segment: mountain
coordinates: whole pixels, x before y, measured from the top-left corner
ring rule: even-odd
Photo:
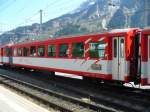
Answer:
[[[144,0],[86,0],[85,2],[81,4],[78,8],[64,15],[57,18],[55,18],[44,23],[43,22],[42,29],[43,33],[39,36],[39,24],[35,23],[30,26],[19,27],[0,36],[1,41],[2,43],[6,43],[12,41],[18,42],[23,41],[29,41],[34,40],[51,38],[56,37],[82,34],[95,33],[96,33],[117,28],[136,27],[144,28]],[[148,15],[148,20],[150,19],[150,14],[149,7],[147,11]],[[149,0],[147,5],[148,7],[150,6],[150,2]],[[147,21],[149,26],[150,25],[150,21],[148,21]]]

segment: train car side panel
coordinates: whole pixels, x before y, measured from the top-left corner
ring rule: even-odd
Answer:
[[[58,70],[58,72],[61,71],[65,71],[66,73],[70,73],[74,74],[75,73],[79,73],[76,75],[83,75],[85,73],[84,75],[86,76],[92,77],[103,78],[112,77],[111,74],[111,61],[103,60],[100,61],[96,64],[102,66],[92,66],[92,64],[96,61],[94,60],[89,60],[84,63],[82,63],[86,60],[82,59],[57,59],[42,58],[22,57],[14,57],[13,60],[14,64],[18,66],[30,67],[30,68],[32,67],[33,69],[40,68],[52,70]]]

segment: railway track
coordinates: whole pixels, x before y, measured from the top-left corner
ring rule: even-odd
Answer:
[[[77,94],[81,96],[83,96],[77,98],[79,99],[83,97],[89,99],[88,103],[90,100],[90,103],[93,102],[92,104],[94,105],[95,104],[101,107],[109,107],[109,109],[107,108],[108,109],[107,112],[111,110],[112,111],[117,111],[134,112],[144,112],[149,105],[149,102],[146,101],[138,98],[127,96],[125,96],[129,94],[128,93],[124,91],[120,91],[120,92],[115,90],[116,88],[114,89],[103,86],[102,85],[99,90],[98,87],[100,86],[96,87],[89,87],[92,85],[87,85],[89,88],[85,89],[84,87],[84,89],[78,86],[80,85],[81,86],[80,82],[79,84],[77,83],[81,81],[75,81],[71,80],[70,82],[67,78],[68,81],[62,81],[62,79],[58,80],[60,79],[46,81],[43,79],[36,74],[36,77],[37,77],[41,80],[45,81],[45,82],[47,85],[49,84],[56,87],[57,88],[62,89],[62,88],[69,91],[71,95],[71,93]],[[114,90],[110,93],[110,89]],[[100,111],[95,109],[94,109],[94,111]],[[72,96],[68,94],[67,94],[65,95]],[[30,76],[34,78],[35,78],[34,76]],[[73,84],[76,82],[76,83],[74,86]],[[92,90],[91,88],[95,88]],[[114,109],[110,109],[110,107],[112,108]],[[83,82],[82,80],[81,84]],[[88,91],[87,89],[88,89],[90,90]],[[94,89],[95,89],[97,90],[95,91]],[[98,105],[101,104],[103,105]],[[83,83],[82,85],[84,85]],[[118,92],[118,94],[116,93]],[[91,92],[92,91],[94,92]]]
[[[57,80],[58,82],[51,80],[49,82],[56,86],[56,85],[61,88],[68,89],[68,90],[73,92],[77,94],[81,94],[86,97],[90,99],[90,100],[98,103],[103,102],[103,104],[108,106],[112,107],[121,111],[125,111],[130,112],[128,111],[137,112],[142,112],[148,109],[147,107],[149,107],[150,103],[149,104],[150,96],[150,92],[148,95],[148,90],[146,94],[141,92],[144,90],[134,89],[132,91],[128,91],[132,88],[126,88],[125,90],[120,90],[119,91],[120,85],[118,89],[115,85],[110,87],[108,85],[106,86],[100,85],[102,86],[94,87],[96,86],[91,87],[87,85],[90,89],[90,91],[87,87],[86,89],[78,86],[77,85],[73,86],[67,86],[72,84],[70,83],[68,84],[64,84],[64,82],[62,82],[59,80]],[[110,88],[113,87],[115,88]],[[97,89],[96,91],[94,90]],[[123,89],[123,87],[121,88]],[[79,88],[76,88],[77,87]],[[91,89],[92,88],[94,89]]]
[[[95,93],[95,95],[94,96],[98,96],[100,93],[100,95],[109,96],[107,97],[106,98],[106,99],[110,97],[110,99],[119,99],[113,102],[117,103],[121,103],[120,108],[123,108],[124,110],[125,107],[129,109],[125,110],[126,111],[132,111],[130,110],[134,111],[145,112],[149,112],[150,110],[150,108],[148,108],[150,104],[150,90],[146,90],[146,89],[144,90],[139,88],[123,87],[125,86],[115,85],[111,85],[103,84],[97,85],[89,84],[89,86],[86,82],[85,85],[87,85],[87,88],[86,86],[82,87],[82,90],[86,90],[86,93],[90,94]],[[92,101],[99,100],[99,97],[94,97]],[[88,91],[88,88],[92,88],[89,90],[93,92],[92,93]],[[77,84],[76,82],[77,85],[73,85],[74,87],[78,85],[78,82]],[[79,85],[83,85],[85,84],[83,83]],[[92,95],[90,95],[90,96],[92,100]],[[58,80],[59,82],[61,81],[59,80]],[[120,102],[123,101],[123,103]],[[112,102],[114,101],[109,101]],[[60,85],[61,87],[61,84]]]
[[[56,108],[61,111],[68,112],[95,112],[113,112],[113,110],[96,105],[85,102],[82,101],[69,96],[64,95],[50,90],[45,89],[29,83],[21,81],[17,79],[12,78],[4,75],[0,75],[0,81],[2,84],[7,85],[7,86],[23,93],[31,97],[41,101],[42,102],[47,104],[54,108]]]

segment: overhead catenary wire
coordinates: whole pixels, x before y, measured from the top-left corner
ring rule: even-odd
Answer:
[[[46,16],[48,17],[48,15],[46,15],[47,14],[49,13],[48,8],[52,8],[57,6],[59,9],[62,9],[63,6],[62,5],[60,5],[60,7],[58,7],[59,4],[61,4],[62,2],[56,3],[56,1],[53,2],[51,2],[44,7],[42,10],[43,10],[43,13],[47,13],[45,15],[43,15],[44,17],[43,19],[44,19],[44,21],[46,21],[46,19],[44,19],[44,18],[46,18]],[[37,18],[39,18],[39,16],[37,18],[33,18],[39,14],[39,11],[36,12],[36,13],[34,13],[32,16],[29,17],[29,18],[26,18],[25,20],[17,25],[17,26],[20,26],[23,25],[26,26],[28,23],[32,23],[36,21],[37,22]],[[143,11],[137,11],[136,13],[140,13],[145,11],[145,9]],[[126,13],[126,14],[134,14],[132,12]],[[92,20],[88,20],[87,22],[90,22],[90,21],[92,22]],[[68,4],[64,4],[64,5],[69,6]],[[149,10],[149,9],[146,9],[146,10]],[[116,16],[119,17],[119,16]],[[98,19],[100,19],[98,18]],[[34,20],[36,20],[34,21]],[[69,2],[70,3],[70,2]],[[38,19],[39,20],[39,19]],[[95,19],[94,19],[95,20]]]
[[[18,17],[21,13],[22,15],[22,13],[28,4],[27,3],[29,2],[25,1],[24,1],[23,5],[24,3],[23,7],[22,7],[16,11]]]
[[[10,0],[8,0],[6,1],[6,5],[4,5],[4,6],[0,8],[0,13],[1,11],[0,15],[1,14],[8,8],[13,5],[16,1],[17,0],[13,0],[9,2],[7,2],[8,1]]]
[[[31,17],[27,18],[22,22],[17,25],[18,26],[25,25],[26,22],[26,24],[31,22],[35,20],[32,20],[32,18],[35,18],[33,17],[39,14],[39,10],[38,12],[32,15]],[[57,5],[59,4],[55,1],[53,2],[52,2],[46,5],[42,10],[45,11],[45,12],[42,13],[46,14],[44,13],[46,12],[46,9],[47,11],[50,6],[51,8],[56,6]],[[60,9],[61,11],[61,8],[64,6],[59,7],[59,9]],[[58,3],[61,4],[61,2]],[[69,4],[66,5],[69,6]],[[45,16],[45,15],[42,16],[46,17]],[[36,17],[35,21],[37,19]],[[45,21],[46,21],[46,20],[45,19]]]
[[[29,22],[34,20],[31,20],[32,18],[39,14],[40,14],[39,9],[36,13],[32,14],[33,15],[23,20],[21,23],[17,24],[17,26],[25,25],[23,24],[25,23],[29,23]],[[53,2],[51,2],[48,4],[42,9],[43,11],[50,7],[50,6],[54,6],[55,5],[57,0]],[[60,1],[61,1],[62,0],[60,0]],[[39,18],[39,17],[38,16],[38,18]]]
[[[45,13],[49,13],[50,12],[46,10],[48,10],[48,8],[52,8],[53,10],[53,7],[58,7],[60,11],[64,6],[64,5],[70,6],[68,5],[70,4],[65,4],[63,5],[62,1],[60,0],[59,2],[56,0],[52,2],[49,2],[44,8],[40,8],[43,10],[44,15],[43,13],[44,19],[45,17],[44,13],[45,15]],[[21,26],[25,26],[30,23],[30,24],[35,22],[38,23],[38,21],[36,21],[40,19],[37,19],[39,17],[34,18],[36,16],[39,14],[39,11],[35,12],[37,13],[31,14],[33,15],[23,20],[24,21],[16,25],[16,27]],[[43,20],[46,21],[46,19]],[[15,1],[17,0],[12,0]],[[20,10],[22,10],[21,8]],[[34,19],[32,19],[33,17]]]

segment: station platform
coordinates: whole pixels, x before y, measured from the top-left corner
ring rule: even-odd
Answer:
[[[19,95],[4,87],[0,85],[0,112],[51,112],[38,105],[26,99],[26,98]]]

